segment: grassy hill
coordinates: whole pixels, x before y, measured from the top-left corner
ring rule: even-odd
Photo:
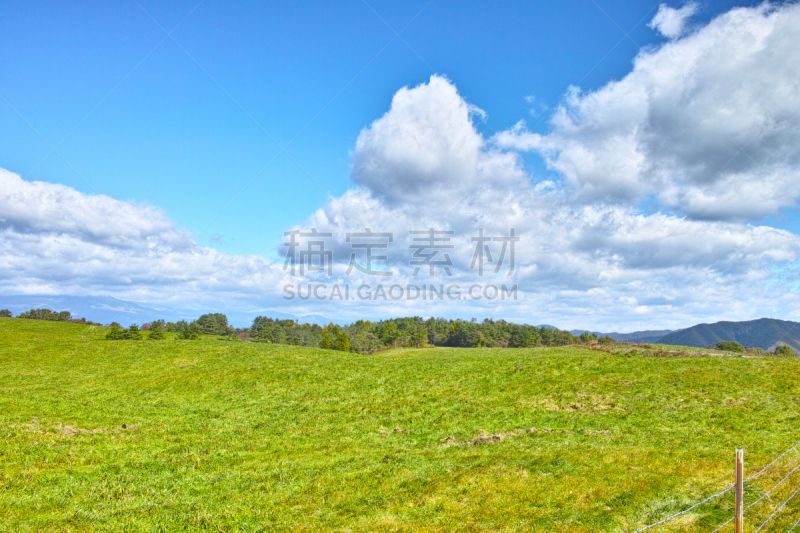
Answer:
[[[763,318],[757,320],[738,322],[730,322],[724,321],[711,324],[701,324],[671,333],[657,340],[662,344],[702,347],[712,346],[722,341],[736,341],[745,346],[767,349],[774,349],[775,345],[780,342],[788,345],[796,352],[800,352],[800,323],[775,319]]]
[[[622,356],[580,348],[403,350],[368,356],[322,350],[204,338],[199,341],[104,341],[104,328],[14,319],[0,321],[0,531],[483,531],[628,532],[706,497],[732,482],[733,448],[745,447],[747,467],[751,472],[799,440],[799,360],[771,358]],[[732,515],[730,494],[657,531],[708,532]],[[792,453],[746,489],[749,503],[800,463],[800,452]],[[767,517],[800,483],[799,473],[747,514],[752,525]],[[778,516],[775,531],[785,531],[800,514],[800,502],[793,502]]]

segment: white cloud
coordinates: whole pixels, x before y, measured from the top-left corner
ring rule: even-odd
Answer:
[[[105,196],[84,194],[63,185],[25,181],[15,174],[0,168],[0,294],[54,294],[87,295],[110,294],[125,299],[155,302],[179,302],[213,308],[212,301],[245,301],[260,297],[270,300],[283,273],[268,260],[257,256],[233,256],[196,245],[189,231],[178,229],[160,208],[116,200]]]
[[[177,230],[163,211],[153,206],[137,205],[100,195],[86,195],[66,186],[41,182],[27,182],[15,174],[0,168],[0,228],[26,233],[74,234],[87,241],[104,245],[136,248],[140,249],[162,245],[171,246],[186,246],[193,241],[188,231]]]
[[[316,276],[321,282],[377,283],[387,281],[365,276],[344,277],[351,250],[344,242],[344,233],[368,228],[396,235],[386,267],[396,271],[390,283],[519,283],[521,300],[514,302],[354,302],[325,305],[295,300],[282,309],[297,314],[316,313],[343,319],[378,315],[495,316],[534,323],[551,322],[560,326],[617,329],[682,326],[714,318],[743,319],[769,313],[796,319],[800,297],[786,287],[800,254],[800,237],[787,231],[727,221],[705,221],[658,213],[647,215],[624,203],[574,202],[570,192],[550,184],[534,184],[517,153],[507,148],[554,150],[555,137],[530,134],[520,125],[488,142],[472,124],[479,117],[448,80],[434,75],[428,83],[398,91],[388,112],[362,131],[352,154],[354,188],[313,213],[302,227],[333,232],[337,264],[332,278]],[[10,172],[0,172],[0,193],[12,194],[0,207],[0,293],[110,294],[128,300],[234,309],[245,304],[274,308],[282,304],[281,284],[293,281],[279,264],[262,257],[229,255],[195,244],[190,233],[176,228],[161,209],[82,193],[65,186],[23,181]],[[431,228],[454,230],[453,277],[411,277],[408,230]],[[488,275],[480,279],[470,269],[474,236],[480,226],[495,237],[514,227],[518,236],[515,277]],[[623,160],[619,165],[632,186],[648,192],[648,184]],[[575,151],[584,150],[586,159],[596,158],[595,145],[575,141]],[[600,106],[607,120],[627,124],[628,119]],[[557,133],[565,139],[571,123],[566,122]],[[600,190],[615,190],[603,184],[588,184]]]
[[[800,238],[787,231],[732,222],[709,222],[662,214],[644,215],[631,205],[611,204],[573,205],[569,196],[550,186],[534,186],[515,152],[500,155],[478,133],[465,110],[468,106],[447,79],[433,77],[430,83],[399,91],[403,102],[365,129],[353,154],[357,187],[316,212],[304,226],[330,230],[342,240],[345,232],[368,228],[395,233],[396,244],[390,265],[400,264],[400,280],[408,275],[408,230],[432,227],[456,231],[457,246],[452,255],[457,268],[452,280],[463,284],[476,280],[469,269],[473,248],[469,240],[480,226],[496,236],[513,226],[522,237],[517,249],[518,278],[526,299],[514,309],[494,310],[517,316],[536,316],[578,321],[631,319],[641,321],[645,315],[651,326],[666,325],[677,317],[718,312],[723,316],[750,317],[762,305],[770,308],[778,299],[796,303],[796,295],[764,290],[773,265],[794,263],[800,256]],[[536,148],[547,140],[518,126],[493,138],[495,144],[522,149]],[[447,120],[431,121],[431,107]],[[751,306],[738,306],[744,296]],[[478,305],[465,312],[478,313]],[[493,313],[489,306],[480,312]]]
[[[629,75],[588,94],[572,87],[552,118],[552,132],[540,135],[527,131],[523,122],[494,138],[496,145],[515,150],[534,150],[544,155],[550,167],[561,174],[577,200],[591,203],[599,201],[634,203],[653,195],[663,206],[702,219],[756,220],[779,209],[797,207],[800,193],[800,54],[800,4],[766,5],[730,10],[687,36],[640,52]]]
[[[658,31],[667,38],[675,38],[681,36],[684,32],[688,19],[696,13],[698,7],[696,3],[691,2],[678,9],[673,8],[663,3],[659,6],[658,12],[648,25],[649,27]]]
[[[433,205],[468,193],[478,185],[489,187],[503,187],[523,176],[513,156],[496,151],[483,150],[485,141],[472,125],[471,116],[485,117],[461,98],[456,89],[446,78],[432,75],[429,83],[413,88],[402,88],[395,94],[389,111],[361,132],[352,153],[352,179],[356,184],[366,188],[388,205],[393,207],[410,203]]]

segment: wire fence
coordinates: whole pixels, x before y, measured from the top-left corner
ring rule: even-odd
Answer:
[[[734,490],[737,486],[733,484],[726,488],[683,510],[675,513],[665,518],[636,530],[634,533],[640,533],[657,527],[688,513],[701,506]],[[800,470],[799,464],[756,500],[743,508],[745,512],[767,498],[779,487],[797,471]],[[800,441],[763,467],[757,472],[742,481],[749,482],[761,476],[780,460],[800,446]],[[771,515],[751,533],[757,533],[763,530],[786,506],[800,491],[800,486],[784,502],[779,505]],[[733,517],[717,527],[710,533],[717,533],[733,522],[736,518]],[[800,517],[790,528],[787,533],[794,531],[800,524]]]

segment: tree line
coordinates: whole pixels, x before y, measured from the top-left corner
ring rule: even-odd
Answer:
[[[300,324],[293,320],[279,320],[261,316],[254,319],[252,326],[245,331],[248,337],[255,341],[313,347],[368,354],[395,348],[416,348],[428,346],[453,347],[479,347],[512,348],[542,346],[559,346],[597,341],[605,343],[614,341],[607,337],[599,339],[596,335],[585,333],[578,338],[569,332],[545,326],[540,327],[516,324],[501,320],[468,321],[433,318],[410,317],[384,320],[374,322],[361,320],[346,326],[331,324],[323,327],[315,324]]]
[[[344,327],[331,323],[325,326],[271,318],[263,316],[256,317],[249,328],[235,328],[229,324],[226,314],[209,312],[190,322],[183,320],[172,322],[157,320],[140,326],[133,324],[128,328],[122,328],[118,322],[111,322],[106,338],[110,340],[163,340],[166,332],[175,333],[177,338],[185,340],[197,340],[202,335],[222,336],[229,340],[249,340],[259,342],[293,345],[367,354],[398,348],[416,348],[428,346],[451,347],[476,347],[511,348],[598,343],[603,344],[614,343],[613,339],[586,332],[577,337],[568,332],[547,326],[533,326],[488,319],[479,322],[475,319],[468,321],[433,318],[409,317],[375,321],[360,320]],[[55,311],[44,308],[21,312],[16,318],[102,325],[82,318],[72,318],[70,311]],[[766,354],[764,349],[745,347],[734,341],[723,341],[710,348],[740,353]],[[776,356],[793,357],[794,353],[789,346],[779,345],[774,352]],[[7,309],[0,309],[0,318],[13,318],[13,314]]]
[[[44,308],[42,309],[32,309],[21,313],[15,318],[64,322],[76,323],[101,326],[102,324],[89,321],[84,318],[73,318],[68,310],[59,312]],[[13,318],[11,311],[3,308],[0,312],[0,318]]]
[[[185,340],[197,340],[202,335],[223,335],[229,338],[239,340],[236,329],[229,325],[226,315],[219,313],[205,314],[191,322],[181,320],[174,323],[162,319],[143,324],[141,328],[135,323],[124,329],[116,322],[110,323],[110,329],[105,338],[111,340],[143,340],[146,336],[147,340],[162,340],[166,337],[165,332],[177,333],[177,338]]]
[[[128,328],[122,328],[118,322],[111,322],[106,338],[110,340],[163,340],[166,332],[175,333],[179,340],[197,340],[202,335],[222,336],[229,340],[249,340],[259,342],[293,345],[367,354],[398,348],[416,348],[428,346],[451,347],[474,347],[513,348],[598,343],[605,344],[615,342],[609,336],[599,337],[587,332],[575,337],[570,332],[546,326],[533,326],[488,319],[479,322],[475,319],[468,321],[433,318],[409,317],[375,321],[360,320],[344,327],[331,323],[325,326],[271,318],[263,316],[256,317],[249,328],[235,328],[229,324],[226,314],[209,312],[190,322],[183,320],[172,322],[157,320],[140,326],[133,324]],[[82,318],[74,319],[69,311],[53,311],[49,309],[32,309],[19,314],[17,318],[101,325]],[[736,353],[765,354],[763,349],[745,347],[734,341],[718,342],[715,348]],[[787,357],[795,356],[790,346],[776,346],[775,355]],[[14,317],[8,309],[1,309],[0,317]]]
[[[249,328],[235,328],[230,325],[226,316],[220,313],[204,314],[194,321],[167,322],[159,320],[144,324],[139,328],[135,323],[126,329],[113,322],[106,338],[113,340],[163,339],[165,331],[175,333],[178,339],[195,340],[204,334],[222,336],[229,340],[240,340],[310,347],[367,354],[398,348],[417,348],[429,346],[450,347],[478,347],[515,348],[541,346],[559,346],[594,342],[614,342],[608,337],[598,339],[596,335],[585,333],[578,338],[569,332],[546,326],[540,327],[516,324],[501,320],[466,321],[435,318],[408,317],[376,321],[360,320],[344,326],[331,323],[325,326],[263,316],[256,317]]]

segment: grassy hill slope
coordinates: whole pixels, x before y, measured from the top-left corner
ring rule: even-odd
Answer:
[[[764,318],[756,320],[740,322],[719,322],[712,324],[701,324],[682,330],[676,331],[661,338],[658,342],[662,344],[702,347],[714,345],[722,341],[736,341],[745,346],[769,349],[775,346],[778,342],[782,342],[790,346],[794,351],[800,351],[800,323],[773,319]]]
[[[546,531],[565,532],[630,531],[693,503],[731,483],[733,448],[742,445],[751,472],[799,440],[797,409],[800,405],[799,360],[772,358],[664,358],[622,357],[578,348],[508,349],[419,349],[365,356],[307,348],[224,341],[208,336],[199,341],[104,341],[102,328],[14,319],[0,320],[0,531]],[[658,531],[709,531],[731,516],[732,498],[725,497]],[[747,490],[753,499],[800,462],[800,453],[792,453]],[[751,512],[752,520],[764,518],[800,484],[796,476]],[[800,514],[797,501],[778,516],[777,530],[786,530]]]

